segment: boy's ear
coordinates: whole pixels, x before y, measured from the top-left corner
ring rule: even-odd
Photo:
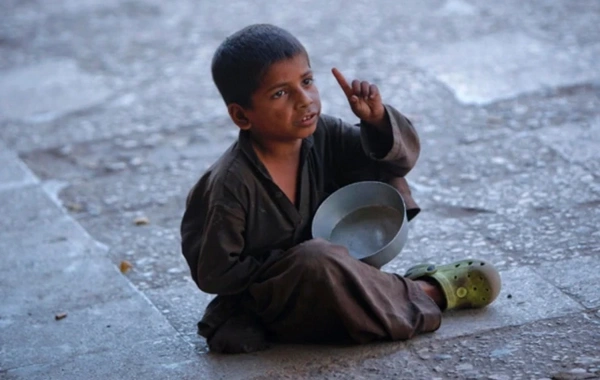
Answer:
[[[250,129],[251,125],[250,121],[246,113],[245,109],[238,104],[234,103],[228,105],[228,112],[230,116],[233,121],[240,129],[245,130]]]

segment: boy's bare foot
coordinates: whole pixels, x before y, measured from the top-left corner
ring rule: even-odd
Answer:
[[[428,281],[423,279],[418,279],[420,280],[415,281],[424,291],[437,305],[443,311],[446,307],[446,301],[445,296],[440,286],[433,282]]]

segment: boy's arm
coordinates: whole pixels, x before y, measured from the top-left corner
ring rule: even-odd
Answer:
[[[333,160],[335,171],[335,180],[339,187],[358,181],[373,180],[388,182],[400,192],[405,200],[409,220],[415,217],[421,210],[414,200],[407,182],[404,177],[415,165],[420,153],[420,143],[418,135],[411,122],[392,106],[383,104],[377,86],[369,83],[354,80],[350,86],[338,69],[333,69],[333,73],[345,94],[354,113],[361,121],[358,129],[338,119],[329,118],[329,128],[332,145],[328,150],[335,153]]]
[[[389,122],[383,131],[363,121],[357,127],[344,122],[338,118],[323,116],[326,126],[329,144],[328,151],[332,154],[336,182],[340,187],[357,181],[372,180],[388,181],[394,177],[404,177],[414,166],[420,154],[420,142],[416,131],[409,120],[391,106],[385,104],[386,116]]]
[[[201,199],[196,202],[192,199],[184,215],[181,228],[182,240],[182,251],[191,269],[192,277],[200,289],[207,293],[223,295],[237,294],[244,291],[255,279],[261,267],[274,259],[280,251],[272,251],[259,258],[249,255],[242,255],[244,247],[245,212],[241,205],[234,201],[227,201],[209,202]]]
[[[410,120],[403,115],[393,107],[389,105],[384,105],[385,113],[385,120],[384,124],[377,126],[372,125],[368,122],[361,120],[360,127],[360,139],[362,148],[371,160],[379,161],[388,167],[391,175],[404,177],[415,165],[420,153],[420,141],[417,133]],[[344,134],[351,134],[347,138],[354,138],[351,131],[346,128]]]
[[[352,156],[360,158],[366,154],[367,158],[373,161],[379,161],[388,169],[391,176],[405,176],[414,166],[420,154],[420,142],[416,131],[409,120],[393,107],[383,104],[378,88],[373,84],[363,81],[353,80],[351,86],[335,67],[332,72],[347,98],[352,110],[361,121],[360,126],[360,132],[342,122],[338,129],[337,133],[342,135],[335,139],[340,142],[342,159],[346,162],[352,162]]]

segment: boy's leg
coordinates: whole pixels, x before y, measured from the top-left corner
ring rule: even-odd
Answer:
[[[332,244],[322,239],[315,239],[296,246],[287,252],[275,263],[264,270],[258,281],[249,288],[251,298],[248,306],[256,313],[267,329],[277,340],[287,342],[338,342],[346,340],[362,343],[378,340],[399,340],[408,339],[419,333],[434,331],[439,328],[441,321],[441,310],[416,282],[390,273],[386,273],[352,258],[344,247]]]
[[[198,330],[198,334],[206,338],[207,344],[212,352],[227,353],[242,353],[258,351],[268,348],[268,345],[265,330],[262,324],[253,313],[249,313],[243,309],[243,301],[248,295],[240,294],[242,295],[222,296],[217,296],[210,302],[205,311],[202,320],[197,324]]]

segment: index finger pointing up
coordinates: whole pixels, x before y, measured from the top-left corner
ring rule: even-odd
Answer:
[[[332,68],[332,72],[338,83],[344,92],[348,99],[353,95],[353,91],[349,84],[348,83],[345,78],[337,68]]]

